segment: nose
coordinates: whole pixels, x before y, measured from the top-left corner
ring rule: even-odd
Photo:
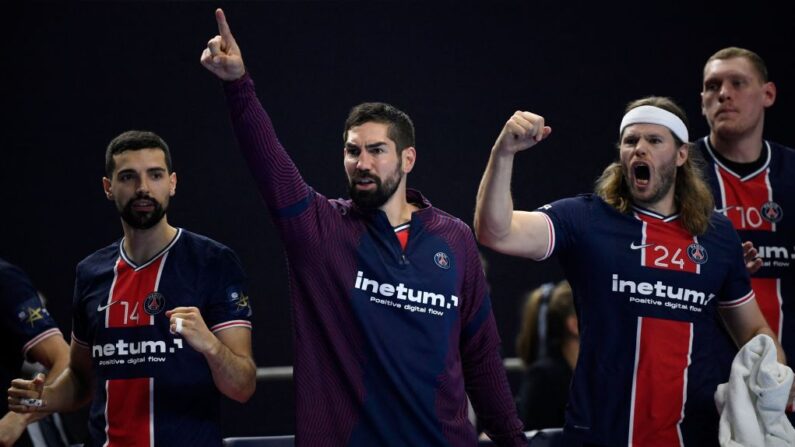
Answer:
[[[369,171],[372,165],[372,158],[367,151],[362,151],[357,159],[356,165],[356,169],[362,171]]]
[[[633,151],[633,155],[640,158],[645,158],[648,153],[648,147],[647,143],[644,138],[640,138],[635,145]]]
[[[730,84],[727,82],[723,82],[721,85],[718,98],[721,102],[726,100],[730,98],[731,96],[730,88]]]
[[[149,190],[147,177],[145,175],[140,177],[137,185],[136,192],[139,194],[148,194]]]

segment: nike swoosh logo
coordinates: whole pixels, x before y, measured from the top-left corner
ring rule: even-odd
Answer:
[[[117,300],[113,301],[104,306],[100,304],[97,308],[97,312],[101,312],[105,310],[111,306],[112,305],[118,302],[120,300]]]
[[[636,245],[633,241],[630,246],[631,250],[635,250],[651,246],[656,245],[652,243],[651,243]]]
[[[722,208],[715,208],[715,212],[719,213],[723,213],[736,207],[737,206],[731,205],[733,206],[729,206]]]

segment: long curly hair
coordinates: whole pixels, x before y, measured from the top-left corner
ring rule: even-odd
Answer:
[[[703,161],[691,143],[681,141],[677,136],[673,135],[676,144],[680,146],[684,144],[688,145],[688,157],[684,164],[677,168],[674,189],[674,201],[684,227],[693,235],[702,235],[707,231],[714,206],[714,201],[710,188],[703,179],[702,172]],[[595,193],[607,203],[622,213],[627,213],[631,210],[632,199],[625,175],[620,162],[614,162],[608,166],[597,180],[595,186]],[[630,102],[626,108],[625,113],[637,107],[645,105],[655,106],[675,114],[687,125],[686,113],[671,98],[651,96]]]

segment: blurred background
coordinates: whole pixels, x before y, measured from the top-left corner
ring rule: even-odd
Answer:
[[[766,114],[766,138],[795,146],[795,127],[789,121],[795,112],[795,36],[790,17],[763,1],[734,6],[694,2],[682,7],[670,2],[341,2],[333,1],[191,2],[125,2],[13,3],[2,6],[6,31],[0,59],[2,109],[0,256],[24,269],[49,301],[49,309],[66,335],[70,333],[70,310],[75,266],[83,257],[121,237],[121,229],[114,206],[105,199],[101,186],[105,147],[112,137],[127,129],[150,129],[169,142],[180,184],[168,215],[171,223],[225,243],[238,253],[251,279],[255,359],[260,368],[292,365],[291,319],[283,249],[236,146],[220,83],[198,63],[206,41],[217,33],[212,11],[222,5],[265,105],[283,143],[312,187],[329,197],[346,196],[342,159],[342,124],[351,106],[363,101],[386,101],[406,111],[416,123],[418,162],[408,181],[435,205],[471,224],[478,184],[491,147],[504,122],[518,108],[542,114],[554,131],[548,140],[517,158],[513,186],[516,207],[529,210],[558,198],[592,190],[593,181],[616,155],[617,128],[626,102],[650,94],[670,96],[687,109],[693,138],[707,134],[708,127],[700,113],[701,70],[706,59],[719,48],[732,45],[753,49],[766,60],[771,78],[779,86],[777,103]],[[514,343],[525,293],[543,282],[563,278],[554,260],[537,264],[482,249],[506,359],[515,356]],[[239,436],[293,433],[292,382],[287,378],[260,382],[255,396],[245,405],[224,401],[224,436]]]

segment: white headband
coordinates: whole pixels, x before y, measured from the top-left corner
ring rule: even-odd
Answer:
[[[687,128],[684,123],[679,117],[672,113],[659,107],[645,105],[634,108],[625,114],[621,122],[619,134],[621,134],[626,127],[630,125],[640,123],[661,125],[666,127],[683,142],[689,142]]]

